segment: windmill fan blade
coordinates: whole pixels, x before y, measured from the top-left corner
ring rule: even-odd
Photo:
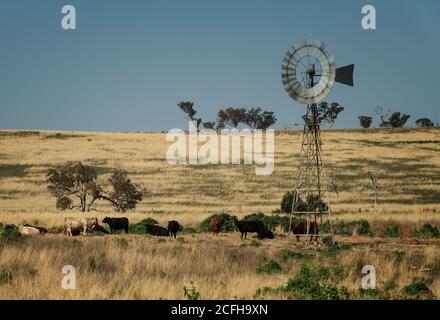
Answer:
[[[336,72],[335,81],[349,86],[353,86],[353,81],[354,63],[350,65],[344,66],[336,69]]]

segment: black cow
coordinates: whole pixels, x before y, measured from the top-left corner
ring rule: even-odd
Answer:
[[[169,231],[165,228],[161,226],[150,224],[146,224],[145,227],[147,233],[156,236],[169,236]]]
[[[248,231],[249,232],[256,232],[256,233],[261,235],[266,234],[267,230],[268,230],[262,221],[242,221],[237,221],[236,225],[238,229],[241,233],[241,238],[243,241],[243,234],[245,239],[246,239]]]
[[[113,232],[120,230],[124,230],[126,234],[127,232],[128,234],[129,226],[129,221],[127,217],[117,218],[106,217],[101,221],[104,223],[108,224],[112,234]]]
[[[173,220],[172,220],[168,222],[168,226],[167,229],[170,235],[170,236],[174,236],[175,239],[178,231],[180,231],[181,227],[179,223],[177,221]]]
[[[274,235],[272,231],[270,229],[266,228],[266,229],[259,232],[257,234],[258,239],[274,239]]]

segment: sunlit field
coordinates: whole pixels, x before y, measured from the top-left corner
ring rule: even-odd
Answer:
[[[190,288],[192,281],[203,299],[245,299],[298,298],[289,291],[276,289],[287,285],[289,279],[300,273],[301,265],[324,266],[330,274],[336,273],[331,283],[338,288],[347,288],[351,298],[403,298],[402,290],[416,278],[424,278],[434,297],[440,297],[440,240],[415,238],[414,231],[426,222],[440,228],[440,128],[418,129],[326,130],[322,132],[324,155],[328,176],[336,179],[339,191],[337,197],[328,180],[329,199],[334,221],[351,221],[364,219],[369,222],[372,235],[336,236],[337,248],[317,247],[296,242],[294,237],[278,231],[274,240],[241,240],[238,232],[221,234],[217,237],[206,233],[180,233],[177,240],[141,235],[78,236],[74,240],[60,234],[49,234],[25,239],[17,243],[0,242],[0,298],[9,299],[176,299],[184,299],[183,287]],[[185,227],[198,228],[201,221],[214,213],[226,212],[240,218],[259,211],[269,216],[279,208],[283,194],[293,188],[296,182],[301,132],[279,131],[275,132],[275,167],[272,175],[260,176],[255,174],[255,165],[173,165],[167,163],[165,157],[168,146],[165,133],[116,133],[29,131],[0,131],[0,222],[7,224],[31,223],[50,228],[62,226],[65,216],[85,216],[90,217],[127,216],[132,224],[151,216],[165,226],[168,220],[177,220]],[[98,202],[97,211],[86,213],[56,210],[54,197],[47,191],[46,175],[49,168],[78,161],[96,168],[103,186],[114,169],[126,169],[132,181],[143,187],[143,200],[134,210],[123,214],[117,213],[106,202]],[[374,265],[377,271],[377,285],[381,292],[380,296],[362,296],[358,291],[361,285],[361,267],[367,264]],[[78,282],[76,290],[62,290],[61,285],[61,267],[66,264],[77,265]],[[374,205],[374,196],[368,170],[378,175],[378,204]],[[389,239],[383,230],[389,225],[399,225],[400,234]],[[281,267],[267,267],[274,261]],[[339,265],[341,270],[332,270]]]

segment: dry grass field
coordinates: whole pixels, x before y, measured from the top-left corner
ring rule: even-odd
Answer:
[[[339,198],[329,191],[334,221],[368,220],[374,233],[372,237],[351,236],[335,238],[342,245],[337,248],[316,247],[295,243],[294,238],[281,233],[273,240],[252,240],[240,241],[238,232],[217,236],[201,233],[179,235],[177,240],[138,235],[89,236],[72,239],[56,234],[38,236],[15,243],[0,243],[0,298],[7,299],[166,299],[183,298],[183,286],[189,287],[192,280],[203,299],[290,298],[290,293],[282,290],[258,289],[265,287],[278,288],[285,285],[305,265],[323,266],[337,288],[345,287],[353,293],[360,288],[362,265],[370,264],[376,267],[378,288],[396,298],[400,297],[403,289],[416,277],[424,277],[435,297],[440,297],[440,249],[438,240],[415,239],[412,231],[427,222],[440,227],[440,129],[398,129],[340,130],[322,131],[327,172],[336,176],[340,190]],[[258,211],[269,215],[280,206],[281,196],[295,185],[301,136],[301,132],[277,131],[275,135],[275,167],[272,175],[256,176],[255,165],[174,165],[166,163],[165,156],[168,145],[165,133],[125,133],[0,131],[0,222],[14,224],[25,222],[42,225],[48,228],[62,225],[65,216],[84,215],[78,212],[60,212],[55,207],[55,200],[47,191],[46,174],[49,168],[77,161],[96,167],[104,186],[113,169],[125,169],[133,181],[144,186],[144,199],[136,209],[125,214],[132,224],[150,216],[163,225],[173,218],[187,227],[197,227],[203,219],[214,213],[225,212],[241,217]],[[61,266],[71,264],[77,267],[78,282],[76,290],[63,290],[60,285],[62,277]],[[368,171],[376,173],[379,179],[379,204],[375,206]],[[383,228],[390,224],[400,225],[400,238],[383,238]],[[108,204],[100,203],[97,211],[86,216],[118,216]],[[264,269],[272,261],[276,261],[280,268]],[[350,298],[369,298],[352,294]]]

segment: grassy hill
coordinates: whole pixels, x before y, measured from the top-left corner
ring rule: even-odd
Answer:
[[[144,187],[144,200],[134,211],[127,214],[135,221],[150,215],[161,222],[173,217],[188,225],[195,225],[208,215],[217,212],[228,212],[240,216],[256,212],[270,213],[279,208],[282,195],[296,184],[301,132],[277,131],[275,137],[275,167],[272,175],[258,177],[255,173],[255,165],[170,165],[165,161],[166,150],[171,143],[166,141],[165,133],[121,133],[22,131],[0,131],[0,221],[18,222],[25,220],[37,219],[50,225],[59,223],[64,215],[56,210],[54,198],[46,191],[46,173],[49,168],[71,162],[79,161],[95,167],[100,174],[99,178],[104,184],[112,170],[118,168],[127,170],[134,181]],[[324,155],[328,176],[336,176],[340,191],[338,200],[330,187],[329,198],[335,215],[344,218],[386,219],[390,218],[405,219],[412,221],[431,220],[440,212],[440,128],[427,129],[399,129],[341,130],[323,131]],[[379,205],[374,206],[371,184],[367,175],[368,170],[377,173],[379,180]],[[112,208],[105,204],[100,204],[98,215],[113,214]]]

